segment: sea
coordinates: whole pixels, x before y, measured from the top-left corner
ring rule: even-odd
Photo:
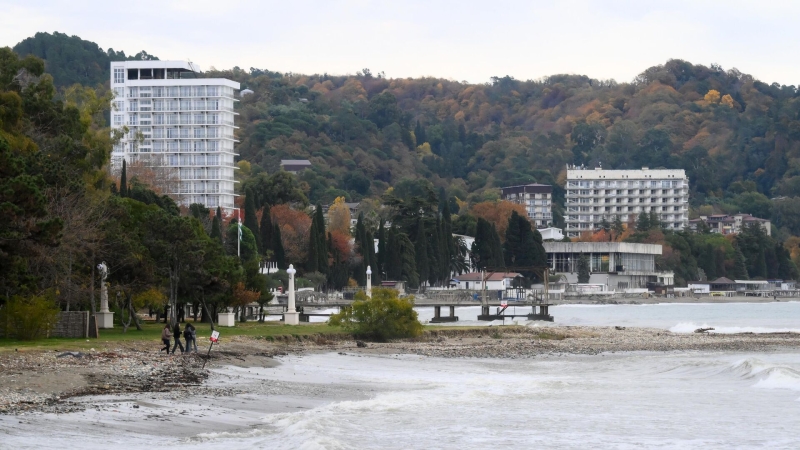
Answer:
[[[280,387],[277,392],[249,396],[212,408],[203,403],[216,401],[205,398],[148,401],[177,411],[189,404],[204,405],[188,412],[209,421],[201,429],[171,437],[166,430],[192,418],[147,421],[154,408],[129,409],[122,400],[113,407],[127,418],[115,422],[104,413],[92,412],[23,418],[19,425],[0,418],[0,448],[111,448],[149,444],[200,449],[426,449],[544,448],[561,449],[613,448],[618,449],[724,449],[739,448],[800,449],[800,348],[766,352],[623,352],[586,356],[550,355],[527,359],[451,359],[405,355],[367,355],[344,352],[284,356],[276,367],[250,368],[226,367],[213,369],[212,383],[227,384],[265,383]],[[768,303],[617,305],[580,305],[552,307],[555,324],[521,323],[527,326],[602,325],[654,327],[681,333],[712,326],[720,333],[800,331],[800,302]],[[466,308],[456,310],[469,323],[472,319]],[[213,416],[226,425],[215,428]],[[423,320],[428,310],[420,308]]]

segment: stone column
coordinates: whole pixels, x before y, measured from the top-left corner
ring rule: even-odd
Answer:
[[[370,266],[367,266],[366,273],[366,294],[368,298],[371,298],[372,290],[372,284],[371,277],[372,273],[371,268]]]
[[[288,325],[299,325],[299,314],[296,310],[295,303],[295,286],[294,279],[296,271],[291,263],[287,271],[289,277],[288,284],[288,295],[287,310],[284,314],[284,323]]]

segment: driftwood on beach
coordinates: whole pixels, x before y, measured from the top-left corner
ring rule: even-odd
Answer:
[[[707,333],[708,331],[712,331],[716,329],[712,327],[708,327],[710,328],[699,328],[694,331],[696,333]]]

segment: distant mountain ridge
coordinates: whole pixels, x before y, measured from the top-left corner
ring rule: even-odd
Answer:
[[[56,87],[65,87],[76,83],[88,86],[93,86],[106,83],[110,76],[110,60],[157,60],[159,59],[143,50],[132,56],[127,56],[123,50],[118,52],[111,48],[105,51],[96,43],[82,39],[77,36],[69,36],[63,33],[56,32],[52,33],[40,32],[14,45],[13,50],[22,57],[31,54],[45,60],[46,71],[54,76],[54,83]]]

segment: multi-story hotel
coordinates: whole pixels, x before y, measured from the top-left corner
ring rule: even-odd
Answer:
[[[539,228],[547,227],[552,221],[552,186],[541,184],[529,184],[527,185],[511,186],[501,188],[501,198],[514,203],[524,205],[526,209],[528,218]]]
[[[111,116],[112,130],[127,127],[127,132],[112,152],[112,169],[119,170],[124,159],[130,164],[138,163],[158,170],[159,178],[171,177],[176,182],[167,184],[168,194],[181,204],[201,203],[210,208],[219,206],[225,209],[234,209],[234,142],[234,101],[234,93],[241,85],[228,79],[199,77],[199,68],[191,62],[175,61],[111,61],[111,87],[115,94]]]
[[[566,232],[569,237],[579,236],[583,232],[597,230],[604,219],[610,223],[619,218],[623,223],[635,221],[640,213],[656,213],[666,229],[683,230],[688,225],[688,179],[683,169],[662,169],[620,170],[586,169],[569,166],[567,172],[565,214]]]

